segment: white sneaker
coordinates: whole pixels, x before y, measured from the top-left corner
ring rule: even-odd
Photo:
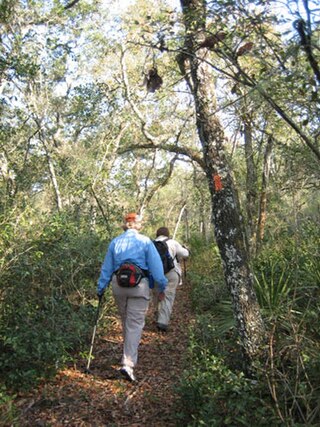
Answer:
[[[128,366],[126,366],[124,365],[120,370],[120,372],[125,378],[126,379],[133,382],[136,381],[136,377],[134,375],[133,368]]]

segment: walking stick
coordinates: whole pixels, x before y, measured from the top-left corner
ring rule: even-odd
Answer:
[[[91,363],[93,346],[96,333],[97,326],[100,312],[100,310],[102,303],[103,295],[99,296],[99,301],[96,313],[95,321],[93,331],[89,353],[87,365],[85,371],[85,373],[90,373],[90,365]]]
[[[187,274],[186,261],[187,260],[183,259],[184,271],[184,281],[186,284]]]

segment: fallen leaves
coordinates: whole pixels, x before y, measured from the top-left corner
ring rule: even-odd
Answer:
[[[19,426],[46,427],[50,426],[95,427],[111,426],[150,427],[175,426],[177,407],[180,402],[175,390],[184,367],[188,338],[188,325],[192,320],[191,310],[188,298],[189,289],[187,283],[178,289],[169,332],[165,334],[158,334],[153,319],[152,306],[146,320],[146,324],[139,349],[139,361],[135,373],[139,382],[133,383],[125,381],[120,375],[118,371],[122,353],[122,343],[120,322],[113,324],[112,330],[102,331],[98,329],[90,375],[84,373],[86,361],[79,361],[77,365],[59,372],[53,381],[44,384],[28,396],[20,396],[16,403],[22,415],[19,421]]]

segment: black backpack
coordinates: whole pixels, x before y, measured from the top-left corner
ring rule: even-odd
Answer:
[[[171,255],[170,255],[166,241],[160,241],[154,240],[153,242],[160,255],[163,265],[164,272],[165,274],[174,268],[174,261]]]

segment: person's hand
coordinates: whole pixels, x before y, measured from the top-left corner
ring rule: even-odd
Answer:
[[[183,245],[181,246],[189,252],[189,257],[190,255],[190,250],[187,246]]]
[[[97,296],[100,302],[102,300],[104,293],[104,289],[103,291],[99,291],[97,292]]]
[[[165,297],[165,292],[159,292],[158,296],[158,300],[161,301],[163,301]]]

